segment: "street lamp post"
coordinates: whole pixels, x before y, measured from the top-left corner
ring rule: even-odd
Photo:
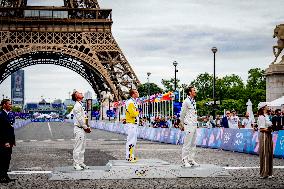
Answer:
[[[176,68],[178,64],[175,60],[173,63],[173,64],[175,68],[175,72],[174,85],[174,91],[176,91],[177,85],[176,78],[176,74],[178,71]]]
[[[213,118],[215,121],[215,116],[216,116],[215,112],[216,104],[215,89],[216,78],[215,77],[215,55],[218,49],[216,47],[212,47],[212,49],[211,49],[214,55],[214,63],[213,68],[214,66],[213,71],[213,102],[214,100],[213,109]]]
[[[119,122],[120,120],[121,106],[120,105],[120,90],[118,88],[118,107],[119,115],[118,113],[119,118]]]
[[[108,109],[109,111],[109,122],[111,118],[110,117],[111,116],[110,111],[110,96],[108,96],[109,98],[108,97],[109,105],[109,109]]]
[[[152,73],[148,72],[147,73],[148,78],[147,76],[148,86],[148,120],[150,124],[150,88],[149,77],[151,74]]]
[[[173,63],[174,68],[175,66],[175,70],[174,85],[174,95],[175,93],[174,102],[178,101],[177,100],[177,94],[178,96],[177,89],[177,80],[176,76],[178,71],[176,68],[178,64],[175,60]]]

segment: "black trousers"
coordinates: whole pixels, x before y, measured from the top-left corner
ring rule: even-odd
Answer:
[[[8,173],[11,158],[12,150],[12,148],[8,148],[1,146],[0,149],[0,178],[6,177],[7,175],[7,171]]]

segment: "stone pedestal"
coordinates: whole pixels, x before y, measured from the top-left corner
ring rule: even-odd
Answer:
[[[75,180],[98,179],[126,179],[159,178],[177,178],[200,177],[225,177],[230,176],[229,172],[224,168],[215,165],[209,164],[202,164],[198,167],[185,168],[180,165],[171,164],[165,161],[157,159],[141,159],[134,163],[128,162],[125,160],[110,160],[106,166],[91,166],[90,169],[81,171],[75,171],[73,167],[56,167],[50,175],[50,180]]]
[[[266,80],[266,101],[269,102],[281,97],[284,96],[284,63],[280,63],[282,64],[272,64],[267,68],[265,72]]]

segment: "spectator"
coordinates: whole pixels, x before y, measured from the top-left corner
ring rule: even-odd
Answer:
[[[221,120],[220,115],[217,115],[216,118],[216,127],[221,127]]]
[[[209,116],[209,121],[211,125],[212,128],[215,128],[216,127],[216,123],[214,119],[213,120],[213,116]]]
[[[221,127],[228,128],[229,128],[229,123],[230,115],[230,111],[226,111],[226,115],[222,118],[221,123]]]
[[[236,129],[240,128],[239,127],[239,118],[236,114],[236,111],[234,110],[232,110],[232,114],[230,118],[230,127]]]
[[[249,118],[249,112],[246,112],[245,117],[242,121],[242,128],[253,129],[253,120]]]
[[[283,129],[283,120],[284,122],[283,118],[284,119],[282,115],[281,116],[281,111],[280,109],[276,109],[275,111],[275,115],[272,117],[272,121],[273,129],[274,131],[278,131]]]
[[[272,178],[273,168],[273,147],[272,134],[271,135],[272,130],[271,127],[273,122],[269,121],[269,116],[266,114],[268,109],[267,105],[263,105],[259,107],[258,116],[258,125],[260,130],[259,137],[259,147],[260,167],[260,178],[264,179],[267,178]]]
[[[172,127],[172,123],[169,115],[167,118],[167,124],[170,129]]]
[[[175,120],[177,121],[174,122],[174,128],[180,128],[180,119],[179,118]]]

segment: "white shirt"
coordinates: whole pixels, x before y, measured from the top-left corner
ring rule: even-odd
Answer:
[[[242,126],[243,124],[244,128],[248,128],[252,129],[252,126],[251,126],[253,123],[251,119],[248,119],[246,118],[242,120]]]
[[[269,116],[267,115],[262,116],[264,115],[260,115],[258,118],[257,124],[258,122],[258,128],[267,128],[271,126],[272,124],[273,123],[269,120]]]
[[[234,128],[237,129],[238,128],[239,118],[239,117],[235,115],[236,116],[231,116],[229,120],[230,122],[230,128]]]
[[[87,129],[87,126],[85,120],[85,114],[82,104],[79,102],[77,100],[74,106],[72,112],[73,110],[74,118],[74,125],[80,127],[84,127],[82,128]]]
[[[195,100],[188,96],[184,101],[182,105],[182,108],[180,116],[180,120],[183,125],[184,123],[191,126],[197,126],[197,115],[196,104]]]

